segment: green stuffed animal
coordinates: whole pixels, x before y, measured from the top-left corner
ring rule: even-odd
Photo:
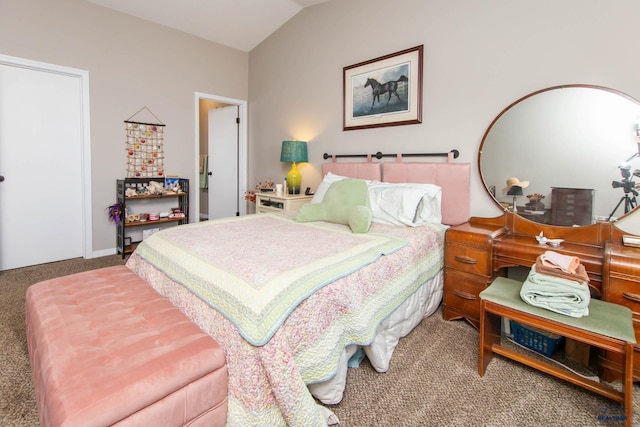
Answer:
[[[324,221],[341,224],[349,225],[353,233],[367,233],[371,224],[372,213],[369,204],[369,200],[366,181],[362,180],[348,178],[336,182],[330,185],[325,194],[321,203],[312,203],[301,206],[295,215],[295,220],[301,222]]]

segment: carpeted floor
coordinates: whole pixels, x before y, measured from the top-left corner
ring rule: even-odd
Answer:
[[[339,418],[343,427],[404,426],[613,426],[624,424],[604,418],[621,414],[618,406],[605,398],[503,358],[495,357],[483,378],[478,376],[477,369],[477,331],[463,321],[444,322],[439,311],[419,324],[415,330],[402,340],[395,352],[389,371],[383,374],[375,372],[365,359],[359,368],[350,369],[345,397],[341,403],[331,408]],[[124,263],[118,255],[89,260],[78,259],[0,272],[0,370],[2,377],[0,384],[0,427],[38,426],[38,418],[27,352],[24,323],[24,294],[29,285],[52,277]],[[640,425],[640,391],[636,385],[634,392],[634,425]]]

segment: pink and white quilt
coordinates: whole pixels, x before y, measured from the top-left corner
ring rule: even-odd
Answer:
[[[249,343],[256,346],[264,345],[298,304],[318,289],[375,261],[381,256],[395,252],[407,244],[404,239],[374,233],[354,234],[348,229],[324,222],[297,223],[282,215],[268,215],[234,217],[176,227],[155,234],[144,240],[137,249],[137,255],[192,292],[230,320]]]
[[[335,269],[328,275],[332,280],[316,280],[306,291],[294,290],[292,299],[285,296],[292,285],[274,287],[281,290],[265,297],[265,289],[289,274],[290,269],[309,274],[315,269],[300,270],[302,264],[313,264],[337,251],[353,248],[336,236],[353,235],[347,226],[314,222],[311,231],[287,216],[269,214],[233,218],[202,223],[202,227],[183,226],[165,230],[152,236],[163,242],[155,248],[164,254],[156,265],[144,259],[154,253],[140,246],[126,264],[169,299],[206,332],[215,338],[225,351],[229,373],[229,426],[327,426],[326,414],[310,393],[306,385],[326,381],[335,375],[340,356],[347,345],[371,343],[377,332],[378,325],[425,282],[441,274],[443,259],[444,225],[430,224],[414,228],[374,224],[364,241],[356,240],[355,245],[376,247],[368,262],[354,263],[339,273]],[[213,294],[202,279],[222,271],[233,286],[217,285],[234,304],[250,289],[250,298],[263,298],[268,302],[252,301],[240,306],[252,307],[254,313],[264,313],[261,308],[284,304],[277,313],[285,313],[280,326],[267,334],[269,338],[259,345],[252,345],[224,307],[215,310],[215,305],[193,292],[189,285],[181,282],[197,275],[202,282],[197,285],[197,293]],[[265,229],[255,230],[248,223],[275,225],[275,236]],[[253,283],[238,291],[238,277]],[[327,237],[330,250],[322,255]]]

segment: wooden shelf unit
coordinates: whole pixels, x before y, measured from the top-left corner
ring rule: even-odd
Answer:
[[[128,230],[133,230],[133,228],[156,228],[159,226],[166,226],[170,224],[187,224],[189,221],[188,209],[189,205],[189,180],[184,178],[179,178],[181,193],[176,193],[170,192],[161,194],[147,195],[141,195],[129,197],[125,195],[127,188],[134,188],[139,189],[148,186],[150,181],[164,182],[164,178],[127,178],[123,179],[118,179],[116,183],[117,202],[125,206],[129,205],[133,207],[138,202],[150,201],[154,202],[161,202],[169,210],[174,207],[164,202],[177,203],[178,208],[183,212],[185,216],[180,218],[161,218],[157,220],[126,222],[125,217],[116,225],[116,243],[117,253],[122,254],[122,257],[133,252],[139,241],[133,242],[129,245],[125,244]]]

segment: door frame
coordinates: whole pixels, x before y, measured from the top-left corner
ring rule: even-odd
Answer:
[[[195,140],[194,145],[195,149],[193,182],[197,184],[199,181],[199,174],[200,134],[199,130],[200,122],[199,105],[201,99],[214,101],[226,104],[230,106],[238,106],[238,116],[240,121],[238,129],[238,172],[239,176],[238,189],[239,211],[240,215],[246,215],[246,203],[241,203],[244,198],[244,193],[246,189],[248,161],[247,158],[247,131],[248,127],[247,114],[247,101],[235,99],[199,92],[195,92]],[[198,213],[191,218],[196,218],[196,222],[200,221],[199,215],[200,209],[200,197],[193,197],[195,204],[193,212]],[[192,194],[198,194],[199,187],[196,192],[192,190]]]
[[[0,64],[28,69],[41,72],[60,74],[80,79],[81,101],[81,112],[82,116],[80,121],[82,126],[81,135],[82,140],[81,153],[82,162],[81,166],[82,192],[81,198],[82,210],[82,224],[83,258],[93,258],[92,221],[91,149],[90,126],[89,75],[89,71],[79,69],[4,55],[0,54]]]

